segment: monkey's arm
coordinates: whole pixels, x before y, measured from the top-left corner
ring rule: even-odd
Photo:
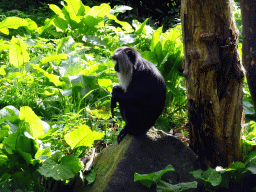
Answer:
[[[116,108],[116,102],[119,102],[120,101],[119,94],[124,93],[124,89],[119,85],[115,85],[112,90],[111,106],[111,110],[112,118],[114,117],[114,108]]]

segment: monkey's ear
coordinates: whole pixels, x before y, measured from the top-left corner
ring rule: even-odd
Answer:
[[[130,60],[133,64],[135,64],[137,55],[136,56],[136,51],[133,49],[129,48],[128,47],[125,51]]]

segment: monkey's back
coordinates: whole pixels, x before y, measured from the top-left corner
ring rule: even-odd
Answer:
[[[162,112],[165,106],[166,96],[166,88],[163,77],[156,67],[150,62],[142,58],[137,64],[135,69],[133,73],[132,80],[128,86],[127,91],[137,100],[132,100],[130,104],[139,108],[142,112],[144,121],[150,124],[154,124],[155,122]]]

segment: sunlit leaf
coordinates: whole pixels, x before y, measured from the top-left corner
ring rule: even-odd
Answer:
[[[28,107],[24,106],[26,107],[21,107],[20,110],[19,116],[21,120],[24,120],[29,123],[31,132],[30,133],[34,138],[38,138],[40,136],[44,134],[44,129],[39,117],[36,115],[30,107]]]
[[[78,147],[81,146],[92,146],[95,140],[97,140],[101,139],[104,135],[104,133],[100,133],[100,132],[93,131],[86,125],[82,125],[67,134],[64,137],[66,141],[73,149]]]
[[[16,29],[22,26],[27,26],[28,24],[26,20],[18,17],[7,17],[6,19],[1,22],[0,23],[0,32],[4,33],[5,34],[9,35],[9,31],[8,28]]]

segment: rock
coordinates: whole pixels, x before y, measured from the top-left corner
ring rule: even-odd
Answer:
[[[94,192],[145,192],[156,192],[156,185],[152,186],[150,189],[142,185],[139,181],[134,182],[134,173],[146,174],[162,170],[168,165],[170,164],[174,167],[175,171],[165,173],[161,179],[172,184],[177,184],[183,182],[188,182],[195,181],[195,179],[189,172],[198,169],[197,162],[197,158],[190,148],[188,147],[178,139],[165,133],[165,132],[154,129],[150,129],[147,134],[147,135],[139,137],[128,135],[124,138],[120,144],[115,143],[102,151],[93,164],[97,169],[97,177],[94,184],[82,186],[81,182],[77,182],[74,191],[79,192],[79,191]]]

